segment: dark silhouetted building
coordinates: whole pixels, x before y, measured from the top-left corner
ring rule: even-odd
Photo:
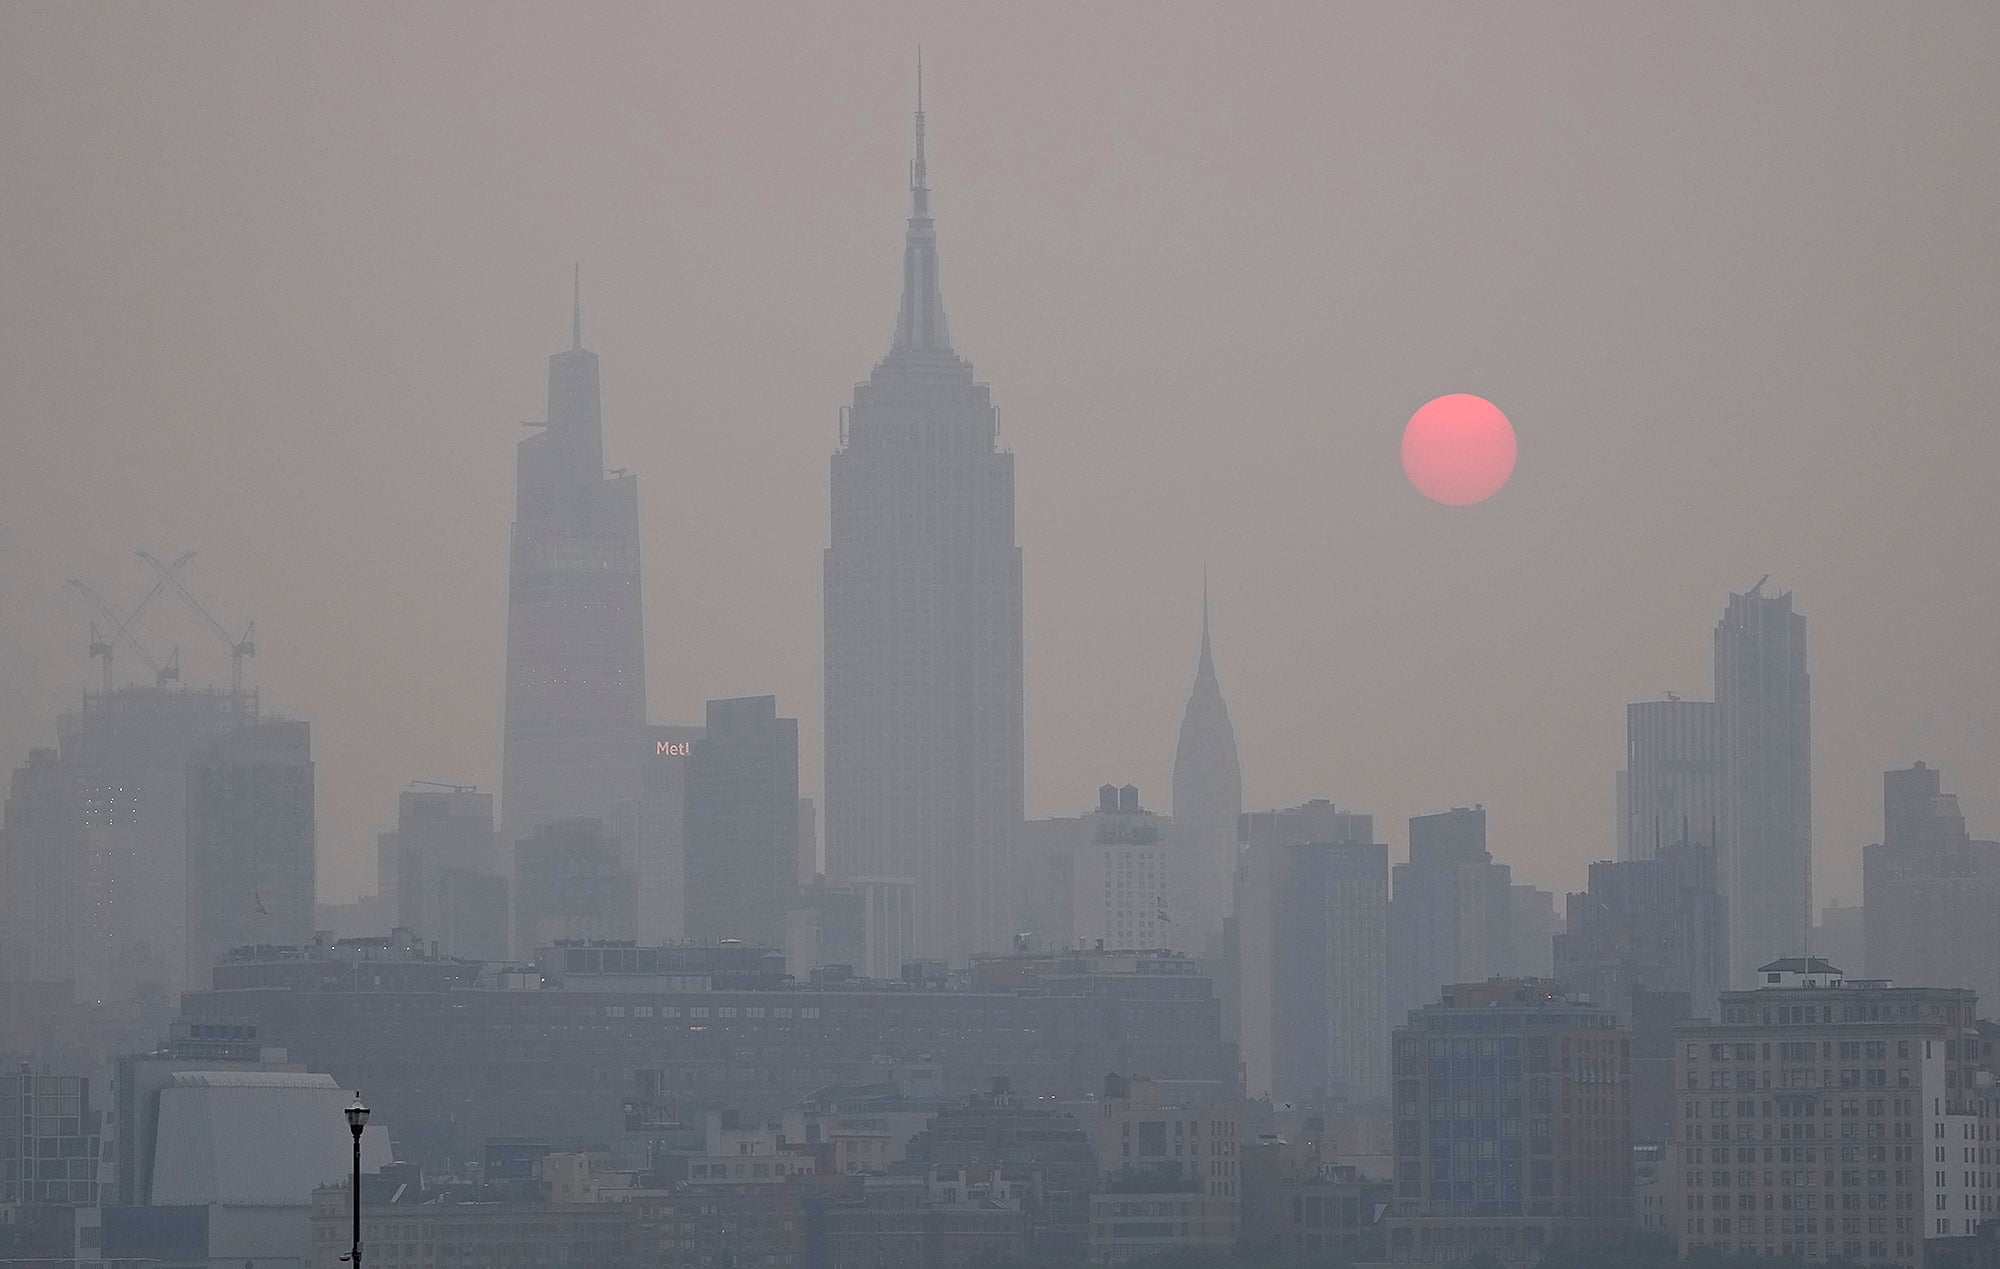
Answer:
[[[900,310],[891,349],[854,393],[831,464],[831,540],[824,557],[825,823],[829,878],[907,878],[914,881],[916,948],[924,958],[954,958],[1007,946],[1012,916],[1009,853],[1023,814],[1024,771],[1021,558],[1014,530],[1013,455],[1000,447],[989,390],[951,346],[943,307],[924,149],[925,116],[919,100]]]
[[[797,721],[777,716],[774,696],[708,701],[705,729],[686,762],[686,934],[697,942],[736,939],[765,946],[784,946],[787,913],[796,906],[799,818]]]
[[[646,723],[640,553],[636,476],[604,470],[598,357],[581,345],[580,300],[570,347],[549,359],[547,414],[542,426],[518,443],[516,509],[510,552],[503,751],[502,826],[510,842],[558,820],[589,816],[614,825],[630,815],[641,791],[638,742]]]
[[[1567,996],[1550,980],[1498,979],[1446,987],[1441,1001],[1418,1010],[1394,1034],[1396,1199],[1388,1241],[1391,1261],[1464,1263],[1483,1253],[1507,1262],[1533,1261],[1554,1244],[1616,1239],[1635,1228],[1631,1175],[1629,1085],[1630,1038],[1610,1010]]]
[[[55,749],[33,749],[26,764],[14,771],[0,826],[0,954],[7,977],[50,983],[75,977],[80,926],[84,914],[83,889],[85,840],[82,819]]]

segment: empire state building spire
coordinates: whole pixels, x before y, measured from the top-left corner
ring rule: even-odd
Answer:
[[[913,210],[907,223],[901,305],[891,353],[952,351],[940,286],[935,227],[931,216],[926,154],[926,116],[923,104],[921,56],[919,52],[917,74],[917,105],[914,118],[915,150],[909,171]]]

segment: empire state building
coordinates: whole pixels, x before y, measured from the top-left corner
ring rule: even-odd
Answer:
[[[823,558],[827,870],[836,879],[898,879],[913,883],[914,950],[919,957],[954,959],[1004,946],[1009,931],[1012,886],[1008,855],[1023,814],[1024,771],[1021,553],[1015,538],[1013,456],[997,445],[997,416],[987,387],[952,347],[943,306],[925,157],[925,126],[920,77],[899,313],[891,349],[854,392],[831,463],[831,540]]]

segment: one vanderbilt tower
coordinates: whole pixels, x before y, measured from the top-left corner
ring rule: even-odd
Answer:
[[[502,785],[503,829],[515,841],[558,819],[588,816],[612,826],[628,815],[639,791],[638,745],[645,719],[640,559],[636,477],[604,471],[598,357],[581,345],[580,295],[573,313],[572,345],[549,359],[547,419],[517,447],[517,504],[511,539]]]
[[[954,959],[1006,945],[1011,897],[1009,851],[1023,813],[1022,565],[1015,536],[1013,456],[997,446],[997,416],[987,387],[951,345],[942,299],[927,172],[920,70],[900,308],[891,348],[853,395],[831,463],[831,543],[824,556],[826,863],[834,878],[905,879],[914,886],[914,944],[918,957]]]

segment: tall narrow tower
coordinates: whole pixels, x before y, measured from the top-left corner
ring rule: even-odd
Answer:
[[[1811,922],[1810,700],[1805,617],[1793,611],[1791,592],[1765,595],[1762,580],[1746,592],[1733,594],[1715,631],[1715,686],[1723,743],[1722,827],[1719,853],[1730,932],[1731,986],[1745,989],[1758,965],[1783,957],[1804,955]]]
[[[580,293],[573,311],[572,346],[549,359],[547,421],[517,446],[517,500],[510,559],[503,769],[503,829],[511,842],[561,818],[595,817],[610,825],[630,816],[638,798],[645,700],[636,476],[604,473],[598,357],[581,345]]]
[[[831,467],[831,538],[824,556],[826,843],[828,873],[836,879],[899,878],[914,882],[916,955],[952,958],[1005,945],[1011,902],[1009,852],[1022,818],[1024,774],[1021,558],[1014,529],[1013,456],[998,447],[996,411],[969,363],[952,349],[943,306],[925,156],[920,72],[900,308],[890,351],[855,390]]]
[[[1242,783],[1236,737],[1214,668],[1207,594],[1204,585],[1201,636],[1196,674],[1179,732],[1172,775],[1172,819],[1184,876],[1188,878],[1187,918],[1194,927],[1185,950],[1206,954],[1209,944],[1220,937],[1225,919],[1231,914],[1233,878],[1237,852],[1237,821],[1242,809]]]

